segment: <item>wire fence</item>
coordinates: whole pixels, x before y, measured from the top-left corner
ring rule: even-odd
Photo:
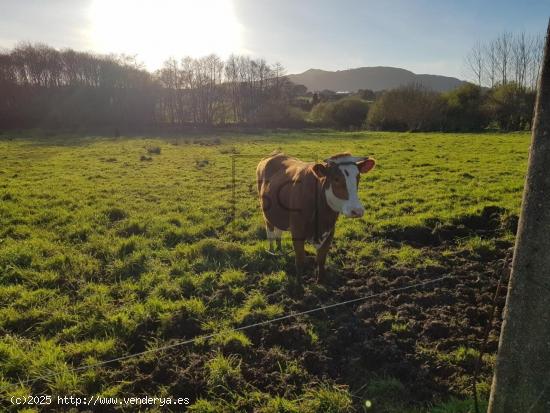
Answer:
[[[33,378],[29,377],[23,380],[6,384],[4,388],[10,389],[19,386],[31,385],[63,374],[80,372],[97,368],[149,354],[156,354],[171,349],[215,338],[233,332],[243,331],[315,313],[369,300],[377,297],[436,284],[448,279],[457,279],[455,275],[445,275],[440,277],[400,287],[392,288],[384,291],[330,304],[323,305],[303,311],[292,312],[278,317],[242,326],[231,328],[208,334],[204,334],[188,339],[169,343],[137,352],[89,364],[82,365],[58,372],[53,371]],[[500,296],[504,281],[504,273],[509,261],[509,256],[507,256],[498,276],[498,282],[492,303],[492,309],[489,320],[485,328],[479,355],[472,378],[472,391],[474,398],[476,413],[479,413],[477,383],[483,356],[486,351],[488,337],[493,325],[493,321],[497,314],[498,307],[497,302]],[[231,160],[231,173],[232,177],[231,188],[231,219],[235,222],[238,197],[236,193],[236,183],[235,179],[237,162],[238,158],[257,158],[253,155],[232,155]],[[457,243],[467,236],[454,239]],[[308,158],[318,159],[317,155]],[[487,230],[486,232],[495,232],[495,230]],[[484,232],[484,230],[476,230],[476,232]]]
[[[305,315],[364,301],[384,295],[422,287],[440,282],[444,280],[454,278],[450,274],[433,279],[416,283],[406,286],[389,289],[385,291],[335,303],[329,304],[298,312],[294,312],[278,317],[214,333],[197,336],[193,338],[169,344],[126,355],[90,364],[77,367],[61,372],[53,372],[33,378],[20,381],[16,383],[11,383],[7,386],[11,387],[27,385],[31,385],[39,381],[51,378],[61,374],[72,373],[100,367],[117,362],[141,356],[146,354],[157,353],[166,350],[194,343],[198,341],[211,339],[228,333],[246,330],[265,325],[299,317]]]

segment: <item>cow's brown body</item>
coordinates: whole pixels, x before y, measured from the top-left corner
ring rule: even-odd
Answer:
[[[260,200],[267,228],[272,231],[278,230],[290,231],[296,255],[296,263],[299,273],[303,269],[305,255],[304,250],[304,242],[309,241],[319,246],[317,253],[317,262],[319,275],[323,275],[326,256],[334,233],[335,224],[339,214],[331,209],[327,203],[324,191],[326,180],[319,180],[312,170],[313,165],[282,154],[277,154],[261,160],[257,168],[257,178]]]
[[[305,258],[304,243],[308,241],[313,243],[317,250],[317,268],[319,277],[324,277],[326,257],[334,235],[335,225],[340,212],[349,218],[359,218],[365,212],[358,197],[358,186],[361,173],[366,173],[374,167],[375,161],[366,157],[355,157],[348,153],[335,155],[321,163],[309,163],[278,153],[261,160],[257,167],[257,179],[259,196],[266,224],[266,229],[272,250],[274,240],[281,249],[281,231],[290,231],[296,256],[296,263],[298,275],[302,274]]]

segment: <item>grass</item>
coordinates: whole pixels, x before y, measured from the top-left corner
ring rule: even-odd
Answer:
[[[208,377],[208,385],[214,387],[227,385],[230,380],[236,380],[241,376],[240,365],[240,361],[234,356],[227,357],[222,354],[217,354],[207,363]]]
[[[361,409],[363,404],[345,384],[354,387],[345,373],[322,382],[291,343],[306,343],[308,351],[324,354],[334,331],[307,316],[277,357],[267,353],[274,333],[267,327],[256,331],[230,332],[221,337],[158,355],[158,359],[143,358],[72,374],[69,368],[145,350],[163,343],[273,318],[299,308],[312,308],[337,297],[330,286],[307,285],[303,303],[297,302],[287,294],[293,257],[288,236],[283,240],[285,254],[275,258],[265,252],[265,235],[255,193],[255,166],[259,159],[277,148],[309,161],[344,151],[376,157],[378,166],[360,181],[360,197],[366,209],[364,219],[339,221],[328,265],[332,273],[346,272],[368,277],[376,273],[391,281],[396,271],[422,272],[435,268],[449,268],[449,257],[466,255],[472,261],[486,262],[500,251],[495,239],[513,240],[511,229],[519,209],[529,142],[528,133],[484,134],[296,132],[243,135],[199,135],[184,138],[47,136],[39,131],[11,133],[12,140],[0,138],[0,375],[4,395],[27,392],[131,395],[144,392],[154,395],[162,391],[185,392],[194,399],[193,412],[251,410],[270,412],[341,412]],[[386,330],[400,335],[420,334],[406,318],[389,315]],[[275,391],[269,370],[282,377],[301,377],[288,391]],[[467,349],[448,355],[448,363],[467,364],[473,354]],[[30,387],[17,382],[51,371],[60,373],[55,379],[37,381]],[[493,219],[484,213],[497,205],[503,218],[488,229],[483,226]],[[389,382],[370,386],[374,392],[407,390]],[[279,373],[281,364],[308,371],[304,375]],[[167,359],[163,372],[155,371],[152,363]],[[440,253],[432,248],[441,240],[451,240]],[[440,412],[466,411],[458,407],[441,407]],[[181,367],[184,379],[170,371]],[[269,357],[282,358],[274,365]]]

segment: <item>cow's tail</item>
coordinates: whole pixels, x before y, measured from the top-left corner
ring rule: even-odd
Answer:
[[[284,155],[284,154],[281,150],[277,149],[275,149],[267,156],[261,159],[258,165],[256,170],[257,186],[258,194],[262,193],[261,192],[261,188],[264,180],[264,173],[266,166],[267,163],[269,159],[279,155]]]
[[[266,166],[261,164],[263,164],[263,159],[258,165],[256,171],[257,190],[259,195],[261,194],[261,190],[263,178],[263,171],[265,167]]]

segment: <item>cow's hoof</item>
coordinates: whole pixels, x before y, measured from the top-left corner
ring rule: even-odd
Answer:
[[[335,279],[336,274],[330,272],[327,268],[323,266],[323,267],[316,266],[315,271],[315,278],[317,282],[322,283],[329,283]]]
[[[294,297],[299,297],[303,296],[304,292],[303,282],[302,284],[301,278],[297,277],[293,277],[291,276],[288,280],[288,285],[287,289],[290,295]]]

